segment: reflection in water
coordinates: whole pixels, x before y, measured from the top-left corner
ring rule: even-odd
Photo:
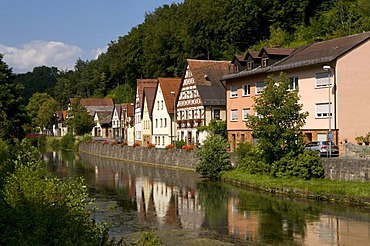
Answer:
[[[95,219],[99,221],[107,220],[112,224],[111,235],[117,237],[146,228],[157,228],[161,229],[174,228],[191,231],[200,235],[205,229],[217,233],[217,237],[238,244],[289,245],[370,245],[370,217],[368,211],[357,209],[335,207],[314,202],[300,202],[285,198],[279,198],[259,192],[236,188],[226,184],[203,181],[193,172],[166,169],[99,158],[83,154],[77,156],[71,153],[53,152],[46,153],[44,159],[48,164],[49,170],[61,177],[84,177],[88,185],[91,196],[96,198],[96,203],[99,208],[94,214]]]

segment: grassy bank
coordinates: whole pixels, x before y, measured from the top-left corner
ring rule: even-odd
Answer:
[[[363,205],[370,206],[370,186],[368,182],[338,181],[323,179],[305,180],[289,178],[291,179],[272,178],[266,175],[253,175],[240,172],[236,170],[223,173],[222,178],[224,181],[232,183],[239,186],[248,187],[263,190],[272,193],[318,200],[340,203],[346,203],[352,205]]]

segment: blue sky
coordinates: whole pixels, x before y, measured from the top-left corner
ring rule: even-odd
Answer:
[[[184,2],[179,0],[93,0],[0,0],[0,51],[4,56],[3,60],[12,68],[14,73],[22,73],[30,71],[35,67],[45,65],[50,67],[55,66],[62,70],[73,69],[76,59],[89,60],[94,59],[102,52],[106,52],[107,44],[118,39],[117,37],[127,35],[131,28],[143,23],[146,12],[153,12],[156,8],[167,4]]]

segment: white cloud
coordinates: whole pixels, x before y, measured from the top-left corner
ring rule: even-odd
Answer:
[[[100,54],[105,53],[107,52],[108,46],[107,46],[103,48],[98,48],[91,51],[91,52],[93,59],[97,59],[98,58]]]
[[[61,70],[72,70],[75,64],[78,59],[82,55],[82,51],[79,47],[65,44],[61,42],[49,41],[45,41],[37,40],[23,45],[19,50],[19,48],[11,47],[0,44],[0,51],[4,56],[3,60],[6,62],[9,67],[13,68],[13,72],[18,73],[23,73],[34,70],[32,68],[44,65],[50,67],[54,66]]]

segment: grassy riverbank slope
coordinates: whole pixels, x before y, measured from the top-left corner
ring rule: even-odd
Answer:
[[[346,203],[350,205],[363,205],[370,206],[370,186],[368,182],[341,181],[337,181],[325,179],[318,179],[306,180],[290,178],[289,179],[275,178],[265,175],[253,175],[240,172],[236,170],[228,172],[224,172],[222,176],[222,180],[229,182],[235,185],[257,189],[276,194],[282,194],[294,197],[299,197],[338,203]]]

